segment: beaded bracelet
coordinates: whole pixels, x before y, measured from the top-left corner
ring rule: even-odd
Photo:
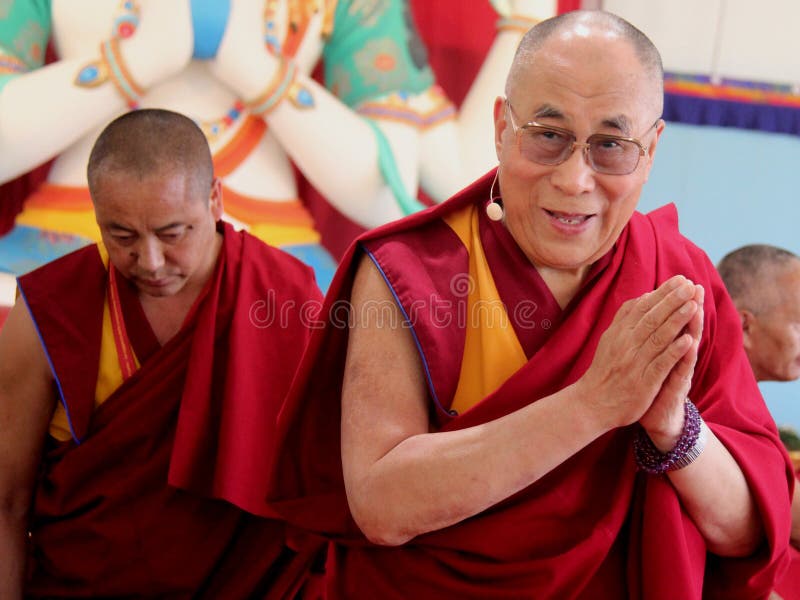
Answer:
[[[669,471],[674,471],[686,467],[699,457],[705,446],[706,439],[704,423],[695,405],[687,398],[684,405],[684,424],[682,432],[674,448],[666,453],[661,453],[654,445],[644,429],[639,429],[633,443],[635,461],[639,469],[653,475],[659,475]]]
[[[541,20],[521,15],[510,15],[499,18],[496,25],[498,30],[511,30],[525,33],[534,26],[541,22]]]

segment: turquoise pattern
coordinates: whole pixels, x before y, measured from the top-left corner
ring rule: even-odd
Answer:
[[[85,85],[89,85],[96,82],[99,76],[99,69],[93,65],[89,65],[80,71],[77,79],[80,83]]]
[[[4,7],[6,13],[0,20],[0,58],[4,55],[11,56],[25,64],[30,71],[43,65],[45,52],[50,34],[50,20],[51,0],[17,0]],[[16,73],[0,75],[0,92],[13,79],[19,75]]]
[[[350,108],[392,92],[421,93],[434,84],[434,77],[424,52],[412,44],[418,38],[412,21],[407,18],[408,8],[404,0],[387,0],[368,2],[361,0],[339,0],[336,10],[332,35],[324,49],[325,83]]]
[[[314,102],[313,97],[307,89],[303,88],[297,93],[296,100],[302,107],[307,108],[314,108]]]
[[[19,276],[73,251],[91,243],[88,239],[79,236],[43,230],[27,226],[17,225],[7,234],[0,238],[0,272],[4,272]]]

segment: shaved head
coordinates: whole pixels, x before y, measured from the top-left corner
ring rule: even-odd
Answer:
[[[143,109],[127,113],[112,121],[102,132],[95,143],[90,155],[87,171],[89,188],[94,201],[97,196],[97,192],[105,177],[122,174],[142,180],[182,172],[190,181],[198,195],[208,198],[213,178],[213,167],[211,155],[205,136],[197,125],[186,116],[170,111],[159,109]]]
[[[656,116],[660,116],[663,111],[663,67],[659,52],[647,36],[627,21],[616,15],[603,11],[579,10],[562,14],[540,22],[526,33],[519,45],[513,60],[506,83],[505,95],[510,98],[515,96],[515,91],[529,73],[540,51],[546,46],[548,41],[558,38],[567,40],[576,37],[592,37],[600,43],[603,41],[624,40],[632,47],[642,67],[642,71],[652,82],[653,95],[651,102]]]
[[[718,264],[718,271],[729,293],[737,307],[758,314],[771,310],[781,299],[780,287],[778,281],[793,270],[800,270],[800,257],[785,249],[769,245],[757,244],[742,247],[726,255]]]

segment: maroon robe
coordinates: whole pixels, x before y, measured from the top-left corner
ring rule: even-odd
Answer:
[[[789,567],[776,586],[775,589],[783,600],[800,600],[800,551],[794,548],[790,549],[791,562]],[[800,476],[800,470],[795,472],[795,477]],[[796,488],[795,493],[800,493]]]
[[[488,198],[493,172],[445,204],[366,234],[348,254],[332,284],[315,333],[279,421],[280,450],[275,475],[276,507],[289,521],[333,538],[328,565],[328,598],[644,598],[648,599],[765,598],[786,562],[791,469],[742,350],[740,326],[732,304],[707,256],[678,233],[675,208],[669,207],[646,216],[635,213],[611,252],[593,268],[589,281],[562,314],[544,296],[534,268],[513,257],[501,232],[489,231],[482,219],[481,238],[499,291],[514,325],[515,302],[535,293],[552,328],[545,336],[518,335],[530,360],[487,398],[459,416],[449,409],[457,386],[465,333],[456,314],[463,302],[454,283],[468,272],[465,248],[441,218],[476,203],[482,209]],[[631,444],[637,425],[617,429],[604,435],[533,484],[495,506],[454,526],[421,535],[399,548],[371,545],[357,529],[347,507],[340,462],[340,394],[347,339],[347,309],[356,267],[363,251],[377,264],[406,316],[412,314],[413,333],[428,380],[432,423],[443,432],[491,421],[574,383],[589,367],[600,337],[623,302],[651,290],[677,273],[705,286],[705,325],[690,395],[710,427],[738,461],[750,485],[765,532],[765,541],[752,557],[726,560],[708,553],[703,540],[666,476],[649,476],[636,471]],[[451,310],[449,326],[442,325],[447,308]]]
[[[224,240],[215,271],[182,327],[163,347],[158,344],[130,283],[117,276],[122,313],[141,367],[98,408],[93,407],[99,360],[103,307],[108,275],[95,245],[84,248],[20,278],[19,287],[38,330],[55,377],[57,398],[66,407],[73,439],[64,443],[48,438],[31,518],[29,597],[104,596],[135,596],[233,598],[290,598],[303,580],[311,557],[317,552],[321,542],[286,528],[266,504],[268,470],[273,457],[275,419],[309,337],[304,318],[318,310],[322,299],[310,269],[291,257],[225,225],[220,227]]]

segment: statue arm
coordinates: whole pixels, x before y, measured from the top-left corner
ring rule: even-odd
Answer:
[[[419,133],[413,125],[400,122],[378,122],[379,134],[369,121],[333,93],[305,74],[313,67],[301,57],[289,58],[267,50],[258,28],[251,26],[264,8],[259,0],[244,0],[233,5],[224,38],[215,59],[210,63],[210,71],[267,122],[270,131],[302,172],[336,208],[368,228],[404,215],[382,172],[380,146],[384,147],[383,160],[393,162],[400,182],[409,195],[416,197],[418,170]],[[283,80],[290,82],[293,90],[302,89],[311,102],[302,106],[291,93],[278,94]],[[268,100],[275,97],[274,105]]]
[[[505,80],[510,68],[516,49],[524,34],[525,28],[531,26],[536,22],[554,16],[557,11],[557,0],[510,0],[511,14],[506,16],[520,26],[498,28],[495,39],[459,111],[458,124],[459,147],[463,148],[463,162],[468,179],[465,184],[492,168],[497,162],[493,142],[493,133],[492,106],[496,97],[505,93]]]
[[[63,151],[90,130],[97,127],[124,108],[124,102],[109,85],[88,92],[71,84],[85,59],[60,61],[38,70],[16,76],[0,91],[0,153],[4,157],[0,164],[0,182],[8,181],[28,171]]]
[[[76,78],[85,66],[100,60],[99,47],[97,52],[78,57],[60,60],[41,68],[33,65],[29,70],[11,75],[0,89],[0,154],[4,157],[0,164],[0,182],[8,181],[46,161],[64,150],[83,136],[126,109],[126,101],[117,91],[110,80],[95,87],[76,85]],[[145,89],[159,82],[181,69],[187,64],[192,52],[192,34],[188,3],[181,0],[141,0],[141,24],[132,38],[120,41],[119,52],[133,79]],[[0,36],[6,24],[0,19]],[[46,46],[46,39],[40,42]]]

